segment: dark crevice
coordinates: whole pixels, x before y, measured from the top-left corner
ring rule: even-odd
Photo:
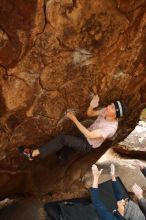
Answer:
[[[38,34],[37,32],[37,36],[41,35],[44,31],[47,23],[46,12],[46,6],[44,2],[43,12],[44,14],[44,25],[42,29]],[[37,37],[36,38],[37,40]]]
[[[65,48],[67,50],[65,51],[73,52],[75,50],[71,48],[70,48],[63,43],[59,37],[56,37],[57,40],[61,48]]]
[[[49,24],[52,29],[57,30],[55,28],[48,19],[46,15],[46,3],[44,3],[44,13],[45,21],[45,25],[42,32],[43,33],[47,24]]]
[[[141,8],[145,8],[146,6],[146,4],[144,2],[142,5],[138,6],[137,7],[133,9],[128,11],[129,12],[133,12]]]
[[[41,78],[40,76],[38,81],[41,88],[41,89],[46,91],[49,92],[49,90],[44,87],[41,80]]]
[[[119,149],[115,147],[114,149],[113,147],[114,152],[115,152],[122,156],[123,158],[124,160],[124,158],[127,159],[134,159],[132,160],[136,159],[143,160],[141,159],[146,160],[146,152],[142,151],[135,151],[129,150]]]
[[[77,0],[72,0],[73,4],[73,7],[77,8]]]
[[[129,10],[126,12],[123,11],[118,5],[117,0],[115,0],[116,6],[116,7],[119,11],[121,13],[126,16],[128,20],[129,20],[127,16],[128,16],[128,13],[133,12],[140,8],[142,8],[146,6],[145,2],[142,4],[133,9]]]
[[[55,27],[51,24],[51,23],[47,18],[47,22],[46,20],[47,24],[49,24],[52,29],[56,31]]]
[[[36,34],[36,38],[32,45],[32,46],[29,51],[31,51],[35,46],[39,36],[43,33],[47,24],[46,11],[46,4],[44,3],[43,11],[44,15],[44,25],[42,29],[39,33]],[[26,55],[27,55],[27,54],[26,53]],[[19,59],[19,61],[20,61],[20,60]]]
[[[48,93],[48,92],[51,92],[54,91],[54,90],[51,89],[50,90],[44,87],[41,80],[41,77],[38,78],[38,82],[39,82],[39,84],[42,90],[46,91]],[[57,90],[60,93],[60,90],[59,89]],[[56,90],[55,91],[56,91]]]
[[[9,40],[11,39],[9,33],[1,26],[3,25],[0,25],[0,29],[5,33],[6,33]]]
[[[28,83],[27,85],[27,83],[24,79],[19,77],[15,75],[9,74],[7,73],[8,78],[9,77],[13,77],[24,82],[28,88],[29,87],[30,87]]]
[[[118,7],[118,4],[116,0],[115,0],[116,8],[119,12],[120,14],[124,15],[127,20],[130,21],[129,16],[128,18],[128,13],[123,11],[122,9]]]
[[[37,114],[37,116],[40,116],[46,118],[50,120],[57,120],[55,119],[50,117],[42,114]]]
[[[7,68],[2,64],[0,64],[1,69],[2,67],[7,73]]]
[[[45,24],[43,28],[42,33],[44,32],[47,22],[46,9],[46,2],[44,2],[44,7],[43,8],[44,12]]]
[[[27,118],[19,124],[18,123],[18,127],[17,125],[13,131],[13,135],[11,136],[11,140],[15,135],[15,131],[21,126],[29,119]]]

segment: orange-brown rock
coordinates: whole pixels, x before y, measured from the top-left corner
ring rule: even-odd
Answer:
[[[0,202],[0,219],[17,219],[22,220],[20,219],[33,220],[43,220],[47,219],[46,213],[43,207],[44,204],[37,200],[29,199],[9,199],[7,198],[1,201]]]
[[[73,154],[70,159],[65,165],[60,167],[55,155],[48,159],[47,166],[39,159],[31,164],[19,156],[17,149],[18,145],[30,146],[28,145],[38,146],[58,133],[62,131],[70,133],[75,129],[71,121],[64,119],[64,112],[68,109],[75,109],[80,120],[84,120],[86,117],[85,112],[90,100],[90,96],[97,91],[101,98],[101,106],[118,99],[124,100],[129,110],[129,116],[121,122],[117,137],[114,143],[119,141],[126,137],[137,122],[141,109],[146,105],[146,80],[145,75],[146,45],[145,41],[146,37],[146,0],[137,1],[135,0],[123,1],[119,0],[115,1],[109,0],[88,1],[84,0],[62,0],[44,1],[40,0],[30,1],[19,0],[15,1],[9,0],[5,1],[1,0],[0,5],[0,117],[0,172],[1,176],[0,187],[0,197],[15,193],[31,193],[44,194],[50,191],[73,191],[81,185],[80,178],[88,167],[101,156],[103,152],[101,148],[89,155]]]
[[[44,5],[44,1],[42,0],[35,1],[35,0],[31,1],[17,0],[15,2],[11,0],[2,0],[0,3],[0,43],[0,63],[3,67],[7,68],[11,66],[16,66],[17,64],[22,58],[32,47],[36,39],[37,35],[43,31],[43,28],[45,24],[44,17],[44,11],[43,9]]]

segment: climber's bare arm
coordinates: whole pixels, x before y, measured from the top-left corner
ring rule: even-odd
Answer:
[[[69,112],[67,112],[67,117],[75,123],[77,127],[83,134],[86,138],[92,138],[90,139],[95,138],[103,138],[101,134],[100,129],[94,130],[95,131],[90,131],[83,125],[78,120],[74,114],[75,113]]]
[[[91,106],[89,106],[87,110],[87,115],[90,117],[95,117],[99,115],[100,115],[103,110],[104,109],[96,110]]]
[[[102,111],[94,108],[97,108],[99,104],[99,96],[97,95],[95,95],[91,101],[89,106],[87,110],[87,114],[89,117],[93,117],[98,116],[101,112]]]

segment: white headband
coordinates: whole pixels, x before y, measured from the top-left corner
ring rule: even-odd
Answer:
[[[123,114],[122,106],[120,102],[120,101],[117,101],[117,102],[119,109],[120,115],[122,118]]]

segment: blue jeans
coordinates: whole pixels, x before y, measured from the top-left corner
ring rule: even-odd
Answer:
[[[102,220],[124,220],[125,218],[121,216],[118,212],[112,213],[108,211],[104,204],[100,199],[99,192],[98,188],[91,188],[91,190],[90,190],[92,202],[97,212],[101,219]],[[119,183],[116,181],[112,181],[112,185],[117,202],[118,201],[122,199],[122,195],[120,190]]]

